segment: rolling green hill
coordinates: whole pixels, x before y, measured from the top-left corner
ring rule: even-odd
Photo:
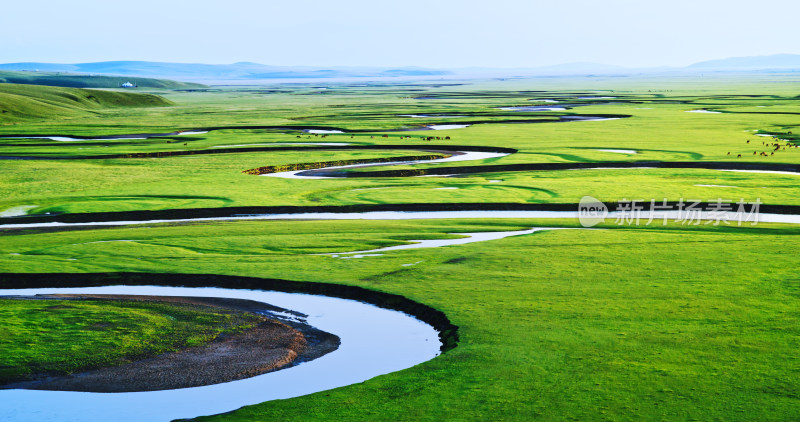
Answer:
[[[86,89],[0,83],[0,123],[47,118],[81,116],[105,109],[133,107],[147,107],[170,106],[171,102],[157,95],[138,93],[109,91]]]
[[[128,76],[106,76],[79,74],[69,74],[50,72],[12,71],[0,71],[0,83],[30,84],[63,87],[84,88],[116,88],[126,82],[132,82],[140,87],[151,88],[177,89],[196,88],[202,88],[207,86],[201,84],[182,82],[165,79],[144,78]]]

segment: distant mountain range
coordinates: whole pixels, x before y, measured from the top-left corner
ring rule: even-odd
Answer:
[[[194,64],[136,61],[112,61],[104,62],[69,64],[40,63],[35,62],[0,64],[0,70],[18,70],[48,72],[64,72],[90,74],[115,75],[167,78],[186,80],[245,80],[323,78],[393,77],[416,76],[433,76],[450,75],[451,71],[429,69],[414,67],[391,68],[353,67],[332,67],[328,68],[306,67],[292,67],[272,66],[248,62],[242,62],[231,64]]]
[[[737,57],[699,62],[685,67],[657,67],[635,68],[586,62],[570,63],[526,69],[505,69],[506,74],[547,76],[568,75],[621,75],[667,73],[691,73],[711,71],[715,72],[770,71],[800,71],[800,55],[784,54],[779,55],[744,57]],[[497,73],[502,69],[474,68],[469,70],[474,72],[479,71]]]
[[[690,65],[688,68],[693,69],[736,70],[751,70],[774,69],[800,69],[800,55],[784,54],[748,57],[739,57],[715,60],[704,61]]]
[[[272,66],[249,62],[242,62],[231,64],[195,64],[137,61],[117,61],[71,64],[40,63],[34,62],[0,64],[0,70],[39,72],[62,72],[72,74],[107,75],[165,78],[197,82],[232,81],[243,83],[248,81],[269,80],[356,78],[445,77],[475,76],[479,75],[498,76],[585,75],[633,74],[677,72],[738,71],[800,71],[800,55],[782,54],[767,56],[730,58],[700,62],[681,68],[660,67],[656,68],[630,68],[592,63],[573,63],[533,68],[502,69],[493,68],[439,69],[415,67],[384,68],[370,67],[302,67]]]

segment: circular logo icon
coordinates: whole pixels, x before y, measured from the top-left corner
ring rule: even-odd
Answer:
[[[606,205],[596,198],[589,196],[585,196],[580,199],[579,205],[578,216],[580,223],[583,227],[591,227],[604,222],[608,214],[608,209]]]

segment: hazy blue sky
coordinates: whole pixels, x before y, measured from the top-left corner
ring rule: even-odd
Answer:
[[[527,67],[586,61],[629,66],[685,65],[706,59],[782,53],[800,53],[800,34],[797,29],[800,0],[594,0],[529,1],[519,0],[376,0],[202,1],[145,0],[124,2],[101,0],[43,1],[6,1],[0,9],[0,62],[42,61],[67,63],[114,60],[141,60],[187,62],[224,63],[247,61],[278,65],[347,65],[459,67]]]

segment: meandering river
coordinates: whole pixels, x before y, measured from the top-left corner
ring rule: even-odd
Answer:
[[[108,286],[84,288],[0,289],[0,295],[67,294],[112,294],[219,297],[255,300],[308,315],[305,321],[314,327],[338,335],[342,341],[339,349],[315,360],[281,370],[241,380],[206,386],[172,390],[125,393],[95,393],[25,390],[0,390],[0,420],[20,422],[25,421],[103,421],[164,421],[219,413],[270,400],[291,398],[365,381],[376,376],[408,368],[436,357],[440,352],[438,333],[433,327],[401,312],[386,309],[356,301],[325,296],[267,291],[214,288],[190,288],[147,286]]]

